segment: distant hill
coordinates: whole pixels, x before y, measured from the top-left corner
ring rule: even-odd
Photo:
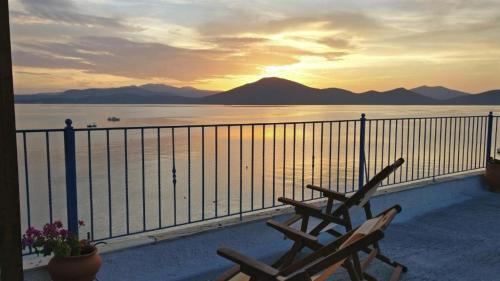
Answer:
[[[490,91],[485,92],[478,94],[473,94],[465,96],[459,97],[449,100],[449,104],[470,105],[500,105],[500,90],[492,90]]]
[[[74,89],[58,93],[45,93],[29,95],[15,95],[15,103],[38,103],[89,104],[123,104],[146,103],[192,103],[190,95],[199,97],[208,95],[209,91],[205,91],[192,88],[178,88],[165,85],[153,84],[139,86],[130,86],[114,88],[95,88],[78,90]],[[165,90],[172,89],[176,94]],[[161,90],[163,87],[164,91]]]
[[[218,91],[201,90],[191,87],[176,87],[163,84],[146,84],[139,87],[145,89],[152,92],[161,93],[165,93],[165,92],[173,94],[182,97],[196,98],[203,97],[218,93]]]
[[[357,94],[347,90],[336,88],[320,89],[308,87],[299,83],[284,79],[278,78],[264,78],[255,82],[247,84],[219,94],[212,95],[202,99],[204,103],[225,104],[431,104],[436,103],[436,101],[402,88],[392,90],[385,92],[370,91],[365,93]]]
[[[387,91],[369,91],[362,93],[355,93],[348,90],[337,88],[330,88],[322,89],[310,87],[290,80],[272,77],[261,79],[255,82],[246,84],[224,92],[219,93],[187,87],[180,88],[159,84],[148,84],[140,86],[130,86],[114,88],[97,88],[77,90],[70,90],[58,93],[45,93],[29,95],[15,95],[15,103],[53,103],[76,104],[206,104],[265,105],[326,104],[401,105],[480,104],[500,104],[500,90],[496,90],[474,95],[441,87],[420,87],[410,90],[403,88],[398,88]]]
[[[430,87],[432,86],[422,86],[415,88],[411,89],[411,91],[430,98],[438,100],[446,100],[463,96],[466,96],[470,94],[465,92],[464,92],[447,88],[446,87],[438,86]]]

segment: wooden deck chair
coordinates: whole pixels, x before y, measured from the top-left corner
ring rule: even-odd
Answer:
[[[320,187],[311,185],[306,186],[311,189],[322,192],[327,199],[325,211],[313,205],[282,197],[278,199],[281,202],[295,207],[296,214],[285,222],[281,223],[272,220],[268,221],[268,225],[282,232],[289,238],[294,238],[297,234],[290,234],[290,226],[301,220],[299,230],[311,236],[316,237],[322,232],[326,232],[337,237],[341,236],[342,233],[332,228],[327,228],[332,225],[339,225],[344,227],[346,232],[352,230],[352,223],[350,215],[350,211],[355,205],[363,208],[367,219],[373,218],[373,216],[370,204],[370,199],[382,182],[386,179],[404,163],[404,159],[400,158],[392,164],[387,166],[370,180],[359,190],[349,197],[338,192]],[[310,247],[302,241],[296,241],[291,249],[276,262],[273,265],[277,267],[285,266],[291,263],[303,247]],[[369,252],[378,259],[394,267],[401,267],[406,272],[407,268],[403,265],[390,259],[381,253],[380,248],[377,243],[374,244],[376,253]],[[310,226],[310,217],[320,219],[320,223],[313,227]],[[337,201],[341,202],[336,208],[334,204]],[[356,257],[355,258],[356,264],[359,264]],[[400,208],[399,205],[392,208]]]
[[[394,208],[375,218],[368,220],[359,227],[352,230],[326,245],[321,245],[315,237],[311,237],[305,233],[299,232],[296,234],[303,236],[303,240],[312,245],[315,250],[303,258],[297,260],[285,267],[281,268],[277,268],[245,256],[235,251],[225,248],[218,249],[218,254],[238,264],[237,270],[229,271],[218,277],[215,281],[325,281],[342,266],[347,270],[351,280],[357,281],[365,279],[370,280],[377,280],[364,272],[373,259],[368,258],[364,267],[360,269],[355,267],[352,261],[354,254],[374,244],[382,239],[384,235],[383,232],[387,227],[398,212],[398,209]],[[390,280],[398,280],[401,272],[394,271]]]

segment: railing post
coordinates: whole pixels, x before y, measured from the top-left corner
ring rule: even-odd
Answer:
[[[489,160],[491,156],[492,143],[493,119],[493,113],[489,111],[488,118],[487,139],[486,140],[486,159],[484,160],[488,161]]]
[[[68,230],[73,234],[78,236],[78,217],[77,194],[76,171],[75,137],[75,132],[72,126],[72,119],[65,119],[66,126],[64,130],[64,140],[65,162],[66,191],[67,205],[67,216]]]
[[[360,123],[360,127],[359,158],[359,166],[358,189],[362,188],[364,184],[365,170],[365,133],[366,121],[365,114],[363,113],[361,114]]]

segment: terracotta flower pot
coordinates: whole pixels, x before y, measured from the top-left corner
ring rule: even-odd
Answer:
[[[493,160],[491,160],[487,162],[485,174],[485,180],[490,190],[496,192],[500,192],[500,162]]]
[[[95,280],[95,277],[100,268],[102,262],[97,250],[94,246],[90,253],[79,256],[63,257],[65,258],[55,257],[50,260],[48,266],[48,271],[53,281],[91,281]]]

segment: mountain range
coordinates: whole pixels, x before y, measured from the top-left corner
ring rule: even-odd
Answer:
[[[477,94],[471,94],[439,86],[435,87],[423,86],[412,89],[398,88],[386,91],[370,91],[359,93],[339,88],[328,88],[322,89],[310,87],[296,82],[280,78],[271,77],[261,79],[255,82],[246,84],[224,92],[218,92],[198,89],[190,87],[176,87],[160,84],[149,84],[138,86],[130,86],[115,88],[96,88],[77,90],[72,90],[56,93],[44,93],[28,95],[15,95],[15,103],[92,104],[210,104],[241,105],[284,105],[305,104],[309,105],[318,104],[413,105],[500,105],[500,89]]]

